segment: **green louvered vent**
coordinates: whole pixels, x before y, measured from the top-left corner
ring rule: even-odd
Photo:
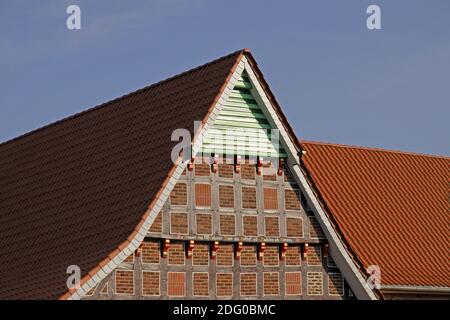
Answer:
[[[283,158],[287,156],[279,141],[279,135],[271,127],[265,116],[250,91],[251,85],[247,75],[243,74],[236,85],[212,126],[208,131],[208,135],[203,141],[201,151],[204,155],[219,154],[249,156],[274,157],[279,157]]]

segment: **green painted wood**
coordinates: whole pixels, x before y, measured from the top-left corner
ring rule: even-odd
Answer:
[[[273,157],[288,157],[277,138],[272,143],[271,131],[271,127],[267,119],[252,94],[250,90],[252,86],[247,76],[245,74],[239,80],[230,94],[229,98],[216,118],[212,126],[208,131],[208,135],[203,140],[203,144],[199,151],[206,155],[220,153],[230,155]]]

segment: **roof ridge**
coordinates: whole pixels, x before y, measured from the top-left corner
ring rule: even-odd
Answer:
[[[234,55],[244,52],[249,52],[249,49],[245,48],[233,52],[215,59],[208,62],[195,67],[174,75],[167,77],[167,78],[130,92],[118,97],[96,105],[92,107],[74,114],[68,116],[55,121],[22,134],[0,143],[0,148],[10,143],[21,139],[41,131],[48,128],[59,124],[79,117],[83,115],[97,110],[108,106],[113,103],[146,91],[187,75],[216,63],[217,63]]]
[[[438,158],[443,159],[450,160],[450,156],[422,153],[407,151],[387,149],[378,147],[358,146],[359,145],[345,144],[336,143],[321,141],[312,141],[301,139],[299,139],[300,144],[306,144],[325,145],[343,148],[362,149],[362,150],[375,151],[394,153],[398,154],[415,156],[424,157]]]

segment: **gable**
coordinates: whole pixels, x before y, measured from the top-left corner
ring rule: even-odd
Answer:
[[[251,91],[252,85],[245,70],[235,85],[214,121],[203,141],[200,151],[204,156],[209,156],[215,154],[231,156],[236,155],[254,157],[285,158],[287,155],[280,142],[277,130],[270,124]]]
[[[331,226],[330,221],[318,202],[308,182],[300,169],[297,157],[301,148],[293,132],[257,66],[252,56],[248,51],[244,50],[222,86],[221,96],[215,99],[215,103],[204,117],[203,126],[194,139],[192,147],[192,154],[196,155],[203,146],[203,141],[208,139],[209,130],[213,128],[218,115],[228,101],[230,96],[234,95],[233,91],[239,82],[241,76],[245,70],[250,81],[251,88],[243,88],[251,91],[252,98],[256,101],[271,128],[279,129],[279,139],[287,156],[288,165],[294,177],[325,234],[330,244],[330,250],[337,265],[344,275],[356,296],[363,299],[372,299],[377,298],[372,291],[366,286],[364,272],[359,269],[346,250],[336,231]],[[155,199],[127,242],[122,245],[123,249],[112,254],[111,259],[99,264],[100,271],[82,281],[83,287],[74,293],[68,292],[64,298],[78,299],[91,289],[112,270],[128,257],[131,253],[139,247],[151,225],[162,208],[167,198],[179,179],[187,163],[179,160],[174,167],[159,193],[159,197]],[[247,97],[241,95],[241,99]]]

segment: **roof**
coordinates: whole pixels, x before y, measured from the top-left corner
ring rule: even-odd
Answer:
[[[450,261],[448,255],[450,251],[449,205],[450,158],[377,149],[313,142],[302,141],[301,146],[307,152],[302,157],[302,161],[327,209],[348,246],[365,268],[371,265],[379,265],[381,270],[381,285],[426,286],[450,287]]]
[[[245,51],[241,50],[181,74],[4,143],[0,144],[0,299],[56,299],[66,292],[67,266],[79,265],[82,278],[129,237],[158,193],[173,166],[171,159],[171,150],[176,142],[171,142],[171,133],[178,128],[186,128],[193,134],[193,120],[203,120],[221,93],[225,84]]]

